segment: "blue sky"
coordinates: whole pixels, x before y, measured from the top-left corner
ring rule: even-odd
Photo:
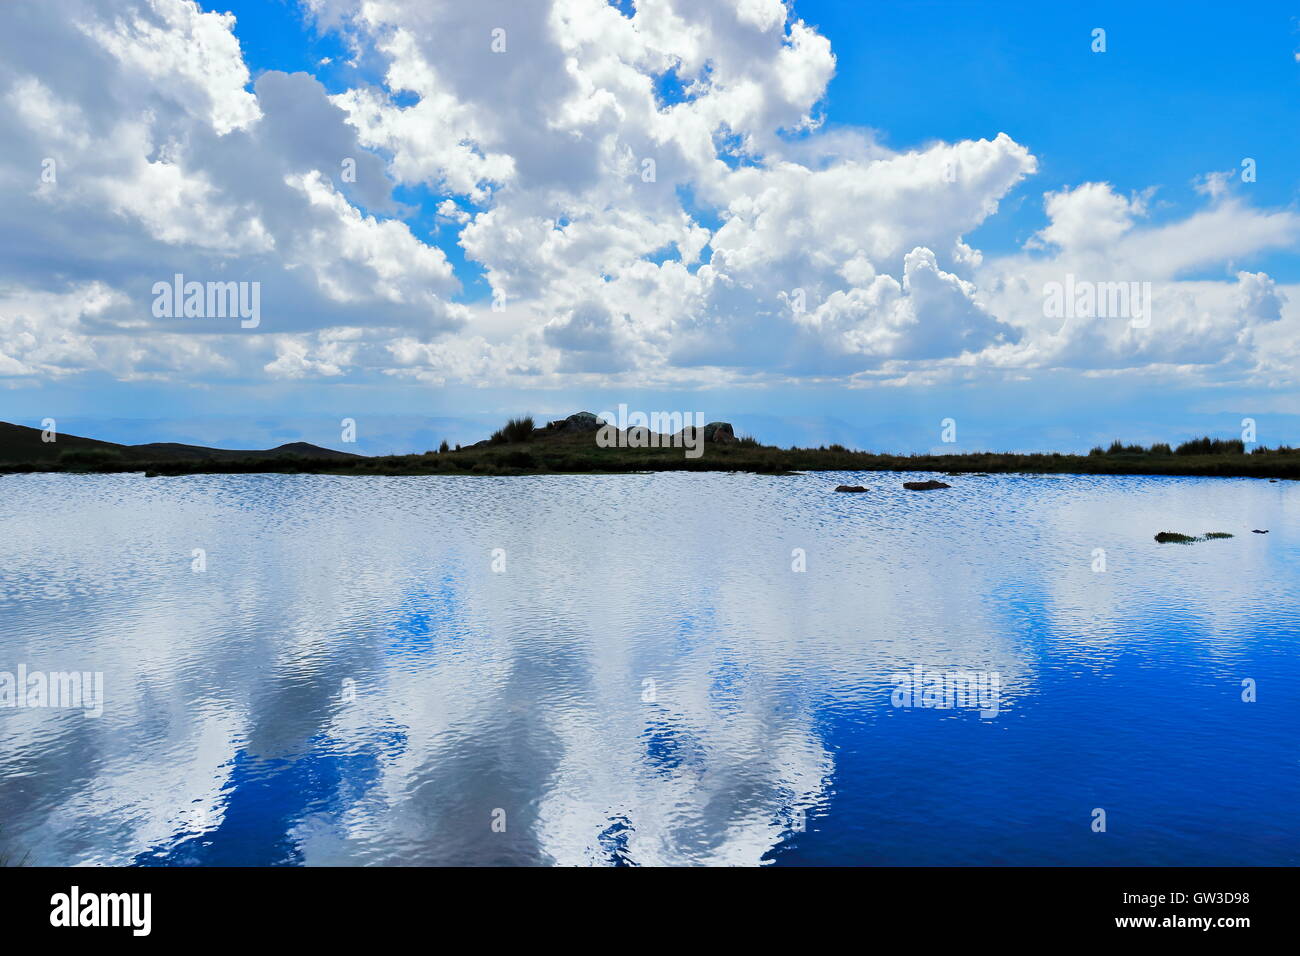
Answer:
[[[1207,171],[1232,168],[1250,155],[1263,170],[1252,189],[1261,205],[1286,206],[1300,198],[1300,74],[1293,55],[1300,46],[1300,10],[1284,3],[1249,4],[1226,13],[1222,4],[1205,2],[1178,4],[1092,3],[1081,5],[935,0],[864,5],[856,0],[800,0],[793,9],[830,38],[839,62],[822,107],[827,127],[868,127],[888,145],[903,149],[1006,132],[1031,146],[1041,162],[1039,176],[1019,188],[998,216],[972,235],[982,249],[997,251],[1018,247],[1044,224],[1041,192],[1091,180],[1106,180],[1127,193],[1159,185],[1166,215],[1194,199],[1192,182]],[[376,71],[346,69],[347,50],[337,34],[312,30],[296,0],[227,0],[202,6],[238,16],[237,34],[250,70],[308,71],[337,93],[361,74],[382,83]],[[1276,279],[1300,281],[1300,258],[1289,252],[1264,257]],[[1108,30],[1106,55],[1091,52],[1091,33],[1097,26]],[[438,200],[426,189],[406,192],[405,201],[427,207]],[[435,237],[427,208],[413,219]],[[481,274],[472,262],[464,266],[468,274]]]
[[[1233,168],[1246,156],[1256,158],[1261,172],[1252,189],[1256,202],[1273,207],[1294,204],[1300,184],[1300,77],[1293,55],[1300,42],[1300,9],[1284,3],[1247,4],[1230,10],[1218,3],[1043,3],[923,2],[873,5],[869,29],[862,29],[861,4],[827,0],[800,6],[800,12],[838,41],[839,67],[829,92],[827,113],[840,122],[872,126],[897,148],[918,146],[934,138],[953,140],[1003,131],[1030,145],[1041,161],[1039,174],[1021,187],[1000,215],[971,237],[982,249],[997,250],[1020,244],[1043,225],[1042,191],[1093,180],[1107,181],[1126,193],[1160,185],[1159,198],[1170,204],[1153,214],[1169,216],[1194,199],[1191,182],[1208,171]],[[1300,278],[1294,253],[1264,257],[1258,262],[1286,282]],[[1106,29],[1107,53],[1093,54],[1089,38],[1097,26]]]
[[[941,418],[957,418],[960,447],[1080,449],[1114,437],[1146,441],[1235,432],[1252,416],[1266,444],[1300,441],[1297,360],[1300,19],[1284,5],[924,2],[867,5],[840,0],[677,3],[677,20],[623,3],[608,17],[574,0],[517,11],[508,4],[393,4],[383,20],[347,0],[228,0],[194,7],[183,0],[133,0],[126,16],[92,0],[58,0],[11,31],[0,121],[18,144],[1,186],[24,237],[0,278],[0,380],[9,421],[61,416],[64,429],[125,440],[168,438],[250,446],[300,438],[334,445],[340,417],[357,417],[362,451],[417,451],[435,434],[468,441],[503,414],[634,407],[698,410],[780,444],[834,441],[896,451],[936,447]],[[178,272],[261,281],[267,319],[253,335],[215,324],[140,321],[151,279]],[[1104,317],[1061,331],[1043,315],[1042,286],[1065,275],[1154,286],[1151,327]],[[57,186],[31,190],[33,165],[55,154],[65,170]],[[494,59],[484,50],[493,25],[504,24],[511,46]],[[660,175],[644,189],[634,173],[652,152]],[[342,154],[360,158],[358,183],[337,176]],[[37,41],[54,50],[45,64],[20,52]],[[808,312],[786,312],[795,287],[808,294]],[[58,72],[61,59],[80,63],[80,83]],[[1105,29],[1105,52],[1092,51],[1094,28]]]

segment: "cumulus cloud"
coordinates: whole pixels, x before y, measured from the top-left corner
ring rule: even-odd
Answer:
[[[11,146],[0,159],[4,261],[0,274],[0,376],[15,378],[103,370],[122,377],[201,373],[246,378],[498,383],[751,381],[806,376],[916,381],[958,368],[994,375],[1035,368],[1134,369],[1157,365],[1247,370],[1259,366],[1259,332],[1280,323],[1289,301],[1269,276],[1237,264],[1300,239],[1300,216],[1250,207],[1220,173],[1201,183],[1203,207],[1184,218],[1152,220],[1152,191],[1124,195],[1105,182],[1068,185],[1043,194],[1045,225],[1016,253],[988,257],[968,240],[1039,167],[1030,147],[995,129],[982,138],[891,151],[870,129],[823,128],[826,91],[837,67],[830,41],[781,0],[645,0],[629,10],[601,1],[304,0],[314,28],[344,37],[356,81],[332,93],[308,73],[249,72],[234,16],[204,11],[190,0],[52,0],[0,36],[0,133]],[[151,315],[148,289],[177,272],[198,280],[260,281],[263,320],[254,334],[215,319],[180,323]],[[1090,281],[1151,282],[1150,327],[1104,320],[1064,323],[1044,313],[1043,286],[1068,274]],[[481,274],[489,295],[465,290]]]
[[[196,4],[158,0],[122,9],[111,19],[97,16],[73,21],[121,64],[125,76],[138,78],[135,92],[147,101],[165,90],[166,98],[183,106],[188,114],[203,116],[219,136],[249,126],[261,116],[256,99],[244,89],[250,75],[240,55],[239,43],[233,32],[234,15],[201,11]]]
[[[1023,253],[992,259],[975,271],[981,304],[1025,332],[1019,344],[990,350],[988,362],[1006,368],[1143,369],[1161,365],[1187,372],[1196,367],[1222,367],[1244,372],[1256,367],[1255,330],[1280,319],[1286,295],[1267,274],[1228,270],[1225,266],[1239,256],[1293,245],[1300,236],[1300,215],[1252,209],[1218,188],[1212,194],[1213,205],[1184,218],[1157,225],[1140,223],[1146,211],[1144,198],[1119,196],[1108,183],[1090,183],[1044,196],[1049,225],[1038,233]],[[1129,298],[1123,314],[1062,315],[1049,307],[1049,289],[1059,292],[1064,287],[1094,292],[1113,288]],[[1222,268],[1222,278],[1183,279],[1188,272],[1214,266]]]
[[[268,343],[237,342],[238,322],[156,318],[151,308],[153,283],[181,274],[194,281],[256,281],[262,286],[263,331],[282,334],[363,321],[380,337],[399,327],[433,333],[463,325],[466,310],[450,301],[460,287],[443,250],[416,237],[399,218],[383,159],[360,146],[355,132],[315,78],[272,72],[261,75],[252,89],[230,15],[206,13],[187,0],[141,0],[125,4],[57,0],[16,21],[0,40],[0,131],[9,147],[0,161],[5,201],[0,206],[6,249],[0,280],[14,301],[65,301],[87,287],[108,289],[109,306],[68,319],[66,308],[34,321],[59,329],[67,362],[20,363],[48,371],[107,370],[120,377],[168,375],[191,374],[199,363],[207,372],[245,374],[263,366]],[[27,354],[27,339],[0,340],[0,352]],[[53,52],[46,60],[29,55],[34,44]]]
[[[1088,183],[1076,188],[1046,193],[1045,206],[1050,223],[1037,235],[1043,242],[1057,246],[1066,252],[1103,250],[1118,240],[1131,229],[1135,220],[1145,214],[1145,202],[1139,197],[1126,198],[1116,194],[1107,183]]]

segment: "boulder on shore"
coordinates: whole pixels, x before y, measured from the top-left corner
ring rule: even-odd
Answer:
[[[927,490],[946,489],[952,486],[948,484],[937,480],[929,480],[925,481],[904,482],[903,487],[908,490],[920,491]]]
[[[835,488],[835,492],[860,493],[869,491],[866,487],[858,485],[840,485]]]
[[[546,430],[554,432],[577,433],[599,430],[603,423],[594,413],[583,411],[571,415],[564,419],[552,421],[546,426]]]
[[[704,441],[723,444],[737,441],[732,425],[726,422],[712,422],[704,425]]]

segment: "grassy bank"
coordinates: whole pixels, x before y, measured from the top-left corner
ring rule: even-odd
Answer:
[[[1039,474],[1136,474],[1300,479],[1300,450],[1287,448],[1244,451],[1239,443],[1198,440],[1175,449],[1163,444],[1148,448],[1118,445],[1085,455],[986,453],[905,456],[853,451],[837,445],[818,448],[779,448],[748,439],[704,443],[701,457],[688,458],[681,447],[635,448],[598,448],[592,432],[555,434],[539,429],[530,434],[516,426],[473,446],[400,456],[230,458],[142,460],[105,453],[74,453],[52,461],[0,463],[0,473],[43,472],[103,473],[144,471],[152,476],[215,473],[313,473],[343,475],[506,475],[664,471],[737,471],[767,474],[822,471],[913,471],[964,474],[1034,473]]]

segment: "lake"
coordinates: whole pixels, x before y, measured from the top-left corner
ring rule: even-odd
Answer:
[[[0,481],[0,671],[12,676],[0,713],[0,853],[45,865],[680,864],[1273,864],[1300,863],[1300,573],[1300,485],[1244,479],[1042,476],[947,477],[951,490],[906,492],[899,473],[828,473],[792,476],[666,473],[616,476],[467,477],[12,475]],[[1157,545],[1159,530],[1233,533],[1233,539]],[[866,484],[868,494],[832,494],[837,483]],[[85,675],[78,703],[62,674]]]

